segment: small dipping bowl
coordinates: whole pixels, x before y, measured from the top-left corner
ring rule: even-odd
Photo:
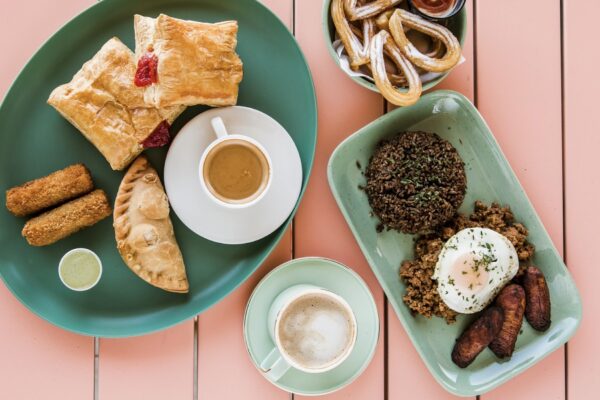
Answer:
[[[98,256],[91,250],[84,248],[76,248],[67,252],[60,260],[58,268],[58,274],[61,281],[66,287],[74,291],[85,291],[94,287],[100,279],[102,274],[102,264]]]
[[[432,15],[428,14],[420,9],[414,5],[412,0],[407,0],[407,3],[409,6],[410,11],[428,20],[436,22],[439,21],[443,21],[453,17],[461,11],[465,4],[466,0],[456,0],[454,7],[445,14],[440,16]]]

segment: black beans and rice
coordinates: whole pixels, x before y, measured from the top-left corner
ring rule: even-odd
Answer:
[[[366,169],[365,175],[367,182],[365,188],[373,213],[378,217],[381,223],[377,230],[392,229],[407,233],[428,233],[452,218],[463,201],[466,189],[466,177],[463,162],[455,148],[447,141],[433,133],[414,131],[401,133],[397,136],[379,143]]]

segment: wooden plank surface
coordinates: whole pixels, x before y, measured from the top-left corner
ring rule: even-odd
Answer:
[[[254,366],[251,361],[246,349],[243,337],[243,317],[247,301],[257,283],[273,268],[291,259],[292,234],[290,228],[277,248],[260,269],[249,278],[243,285],[221,302],[206,312],[199,316],[198,355],[198,381],[199,399],[233,399],[284,400],[288,398],[288,394],[268,382]]]
[[[595,209],[600,202],[600,117],[595,96],[600,92],[600,80],[597,76],[597,70],[600,63],[600,53],[589,49],[598,48],[597,36],[593,34],[600,10],[600,2],[591,0],[581,1],[567,0],[563,1],[564,68],[565,191],[566,219],[566,250],[567,264],[574,277],[583,301],[583,321],[573,340],[568,345],[568,400],[585,400],[600,397],[600,343],[598,337],[596,320],[600,314],[600,291],[598,287],[600,272],[594,250],[598,248],[600,215]]]
[[[51,325],[31,313],[0,283],[0,325],[2,329],[0,344],[0,399],[35,399],[48,398],[48,393],[52,393],[66,400],[91,398],[93,391],[93,339],[69,333]],[[21,1],[10,3],[10,10],[7,3],[2,3],[0,15],[0,47],[2,51],[2,62],[0,62],[0,98],[3,98],[18,73],[27,61],[48,37],[69,19],[93,3],[93,0],[63,0],[60,8],[50,2]]]
[[[478,1],[476,5],[476,33],[477,71],[476,94],[478,108],[486,120],[531,200],[557,248],[562,251],[563,237],[561,91],[560,2],[556,1],[538,0],[523,1],[508,0],[503,2]],[[481,398],[485,400],[499,399],[563,399],[565,390],[564,350],[560,349],[521,375]]]
[[[599,313],[600,296],[593,283],[600,277],[591,251],[598,236],[594,228],[600,217],[585,206],[600,203],[600,165],[596,154],[600,144],[600,119],[589,94],[600,88],[594,68],[600,61],[597,52],[590,51],[590,25],[600,9],[596,2],[564,0],[564,133],[561,118],[561,27],[560,2],[508,0],[504,2],[476,1],[475,24],[469,24],[469,39],[465,48],[466,63],[457,68],[439,88],[451,88],[478,100],[478,105],[531,199],[558,249],[563,250],[563,228],[565,232],[567,262],[575,278],[584,300],[584,322],[568,350],[568,387],[565,386],[565,353],[561,349],[524,374],[481,398],[486,399],[556,399],[583,400],[600,391],[600,347],[594,333],[593,315]],[[338,210],[328,187],[325,168],[331,152],[343,138],[384,113],[382,98],[351,82],[336,66],[325,49],[320,25],[322,0],[296,0],[296,34],[313,72],[319,104],[319,135],[317,153],[309,187],[296,219],[295,238],[289,233],[262,268],[229,297],[200,317],[198,327],[198,381],[200,398],[286,399],[288,395],[266,382],[253,367],[245,351],[241,329],[243,310],[252,288],[267,271],[291,257],[293,244],[297,257],[314,255],[335,258],[356,270],[367,281],[376,298],[383,331],[376,355],[368,370],[351,386],[327,398],[384,399],[384,301],[382,292]],[[11,327],[3,332],[0,348],[1,398],[41,398],[52,392],[66,399],[92,398],[93,385],[93,339],[74,335],[54,327],[31,314],[2,286],[0,290],[0,325]],[[140,338],[101,341],[100,354],[100,398],[191,398],[193,385],[193,321],[189,321],[169,330]],[[29,0],[10,4],[10,12],[0,13],[0,45],[4,52],[0,70],[0,96],[4,95],[17,73],[42,42],[71,17],[94,2],[90,0],[61,0],[59,8],[53,3]],[[392,309],[388,307],[388,398],[451,399],[433,380],[418,357]],[[292,0],[265,1],[288,25],[292,25]],[[562,138],[564,134],[566,223],[563,227],[563,200]],[[476,58],[473,54],[473,32],[476,25]],[[235,374],[235,383],[226,378]]]
[[[302,0],[296,2],[295,18],[296,37],[308,61],[316,87],[319,117],[317,150],[312,173],[308,188],[296,218],[295,237],[296,257],[311,256],[321,256],[338,260],[359,273],[369,286],[377,302],[381,324],[381,333],[375,357],[366,371],[352,384],[338,392],[323,397],[327,399],[355,398],[360,399],[382,399],[384,394],[383,313],[383,292],[362,254],[341,214],[329,189],[326,173],[327,163],[334,148],[344,139],[359,128],[383,114],[384,103],[381,96],[361,87],[352,81],[340,70],[326,50],[321,24],[322,0]]]
[[[243,317],[247,301],[256,285],[270,270],[292,258],[292,231],[291,226],[275,250],[264,264],[239,288],[218,304],[199,316],[198,325],[198,393],[200,399],[228,399],[239,398],[269,400],[284,400],[288,398],[288,394],[268,382],[254,366],[248,356],[243,337]],[[293,22],[293,0],[263,0],[262,2],[272,10],[291,31]],[[235,384],[230,378],[235,376]]]

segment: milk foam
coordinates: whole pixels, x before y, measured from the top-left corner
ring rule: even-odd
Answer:
[[[346,309],[338,302],[326,296],[317,294],[309,294],[296,299],[285,311],[279,324],[279,339],[286,354],[300,365],[307,368],[322,368],[332,364],[345,354],[352,341],[353,331],[352,320]]]

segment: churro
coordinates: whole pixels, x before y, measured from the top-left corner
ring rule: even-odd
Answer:
[[[396,9],[389,20],[389,30],[394,40],[405,57],[409,59],[414,65],[427,71],[436,72],[444,72],[454,67],[460,60],[461,50],[460,43],[451,31],[441,25],[431,22],[423,18],[402,9]],[[446,50],[443,56],[439,58],[431,57],[420,52],[408,39],[404,30],[404,26],[421,32],[441,42],[444,46]]]
[[[361,66],[369,62],[369,44],[374,32],[374,21],[370,19],[363,20],[362,31],[362,41],[352,32],[352,28],[345,15],[344,10],[343,0],[332,0],[331,5],[331,14],[335,27],[347,53],[350,61],[350,65],[352,69],[356,70]]]
[[[358,4],[358,0],[344,0],[344,5],[345,11],[348,16],[350,21],[354,21],[372,17],[403,1],[401,0],[377,0],[365,3],[359,6]]]
[[[398,106],[406,106],[411,105],[417,102],[422,92],[422,84],[418,73],[410,62],[405,58],[396,45],[387,31],[381,31],[372,38],[370,49],[370,58],[371,68],[376,86],[384,97],[391,103]],[[386,70],[384,54],[384,48],[388,55],[402,72],[407,81],[408,88],[405,92],[398,89],[391,83]]]

